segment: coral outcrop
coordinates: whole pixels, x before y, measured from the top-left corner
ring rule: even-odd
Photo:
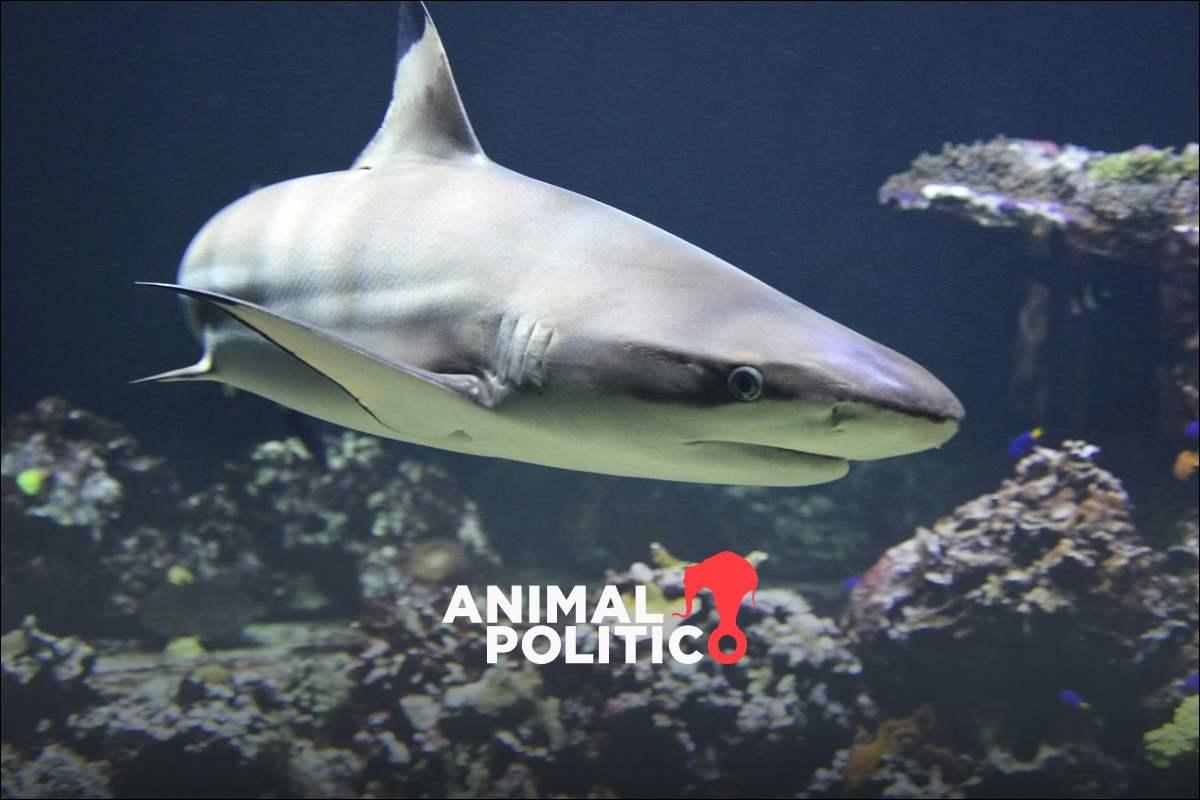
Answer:
[[[1047,256],[1054,279],[1030,278],[1018,321],[1018,336],[1011,388],[1014,404],[1037,420],[1047,422],[1050,394],[1066,395],[1061,402],[1079,404],[1084,386],[1054,386],[1064,380],[1059,374],[1087,370],[1064,361],[1087,351],[1088,332],[1085,316],[1097,307],[1100,289],[1087,283],[1080,263],[1092,258],[1125,263],[1144,270],[1146,285],[1154,287],[1160,312],[1146,338],[1161,337],[1160,356],[1154,366],[1160,430],[1178,430],[1197,417],[1200,339],[1198,264],[1200,257],[1200,150],[1193,142],[1179,152],[1142,145],[1116,154],[1048,142],[1001,137],[969,145],[945,145],[940,155],[921,154],[907,171],[890,177],[879,191],[880,202],[907,210],[936,210],[987,227],[1020,230]]]
[[[845,622],[873,695],[902,707],[919,702],[937,703],[961,750],[989,754],[983,764],[1029,764],[1031,743],[1095,753],[1113,776],[1127,773],[1112,754],[1137,752],[1135,737],[1149,716],[1138,702],[1176,680],[1197,628],[1197,556],[1194,543],[1183,542],[1165,551],[1150,548],[1134,528],[1129,500],[1119,481],[1095,463],[1098,448],[1070,440],[1058,450],[1039,448],[1016,465],[1016,476],[994,493],[977,498],[885,554],[852,592]],[[1104,727],[1099,719],[1126,721]],[[1047,763],[1065,763],[1046,755]]]
[[[1093,255],[1141,263],[1179,262],[1193,266],[1200,252],[1200,230],[1197,226],[1199,149],[1191,143],[1180,153],[1143,146],[1115,155],[1051,142],[1001,138],[969,145],[946,145],[940,154],[918,156],[909,171],[890,177],[880,189],[879,200],[907,210],[936,210],[959,216],[983,226],[1019,228],[1037,237],[1059,230],[1070,246]]]
[[[476,507],[443,469],[403,458],[398,449],[357,433],[329,434],[319,459],[296,439],[262,443],[246,461],[228,465],[217,483],[186,495],[161,458],[145,455],[125,428],[51,397],[4,427],[2,453],[4,527],[2,573],[5,590],[3,617],[6,630],[32,612],[50,629],[98,635],[227,636],[263,612],[307,616],[317,612],[353,614],[365,605],[448,579],[454,571],[496,563]],[[357,593],[345,593],[347,583],[360,587]]]
[[[23,647],[11,644],[6,635],[4,665],[5,693],[4,797],[202,796],[258,796],[266,794],[346,795],[363,767],[353,751],[333,745],[336,718],[353,687],[347,672],[361,637],[340,627],[279,630],[267,625],[255,631],[256,647],[207,654],[196,660],[164,660],[157,654],[129,653],[97,657],[75,640],[47,635],[29,621],[18,632],[24,635]],[[49,697],[28,698],[28,692],[80,692],[87,700],[60,705],[63,713],[39,719],[37,714],[11,715],[10,697],[26,708],[55,707]],[[9,685],[29,675],[40,682]],[[31,662],[44,665],[31,672]]]

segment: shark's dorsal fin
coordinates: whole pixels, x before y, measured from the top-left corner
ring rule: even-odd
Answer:
[[[428,158],[485,158],[461,102],[440,37],[422,2],[403,2],[400,9],[397,61],[392,97],[380,129],[353,165],[352,169],[380,168],[391,161],[414,156]]]

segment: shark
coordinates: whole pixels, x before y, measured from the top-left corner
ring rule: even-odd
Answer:
[[[142,379],[153,382],[218,381],[304,413],[361,432],[447,450],[595,473],[689,482],[770,486],[810,485],[843,477],[850,461],[886,458],[939,447],[955,434],[965,411],[949,388],[914,361],[832,320],[693,244],[608,205],[507,169],[486,157],[464,108],[440,37],[423,3],[402,3],[393,93],[381,126],[349,169],[288,180],[253,191],[217,213],[194,237],[183,256],[176,283],[145,283],[182,296],[186,319],[204,349],[197,363]]]

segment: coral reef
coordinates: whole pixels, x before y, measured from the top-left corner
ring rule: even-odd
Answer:
[[[146,455],[124,427],[73,406],[59,398],[45,398],[29,413],[18,415],[4,425],[0,472],[4,477],[5,522],[29,527],[42,520],[48,525],[38,526],[38,534],[56,536],[53,526],[78,532],[76,546],[102,539],[112,521],[120,517],[124,509],[147,507],[153,509],[168,508],[178,495],[179,486],[162,458]],[[18,485],[19,493],[10,492],[10,481]]]
[[[3,697],[0,715],[6,745],[32,744],[51,726],[62,723],[69,713],[84,707],[95,699],[87,680],[97,659],[94,649],[76,637],[55,637],[39,629],[34,617],[26,617],[21,626],[5,633],[0,641],[0,693]]]
[[[630,734],[651,726],[657,733],[655,767],[627,775],[625,784],[610,784],[618,793],[679,792],[682,786],[688,794],[720,793],[723,787],[735,786],[747,795],[778,794],[794,790],[832,752],[834,742],[845,740],[855,720],[874,710],[870,700],[859,691],[860,662],[844,645],[837,627],[829,620],[814,616],[802,597],[785,589],[759,588],[754,606],[747,595],[737,616],[748,640],[747,657],[728,667],[708,658],[689,666],[656,667],[644,661],[616,668],[599,726],[607,735],[607,775],[619,774],[618,763],[639,763],[636,751],[642,738]],[[655,584],[666,597],[684,599],[685,593],[682,571],[676,568],[651,569],[637,563],[629,572],[609,575],[607,581],[618,585]],[[716,607],[711,603],[687,621],[707,631],[716,629]]]
[[[1017,475],[998,491],[967,503],[929,529],[920,528],[912,539],[888,551],[853,590],[847,616],[849,629],[868,663],[867,678],[890,688],[945,696],[945,680],[963,670],[981,679],[962,700],[968,704],[988,696],[1012,700],[1045,690],[1050,696],[1067,684],[1079,688],[1084,696],[1100,697],[1117,685],[1126,696],[1159,686],[1169,673],[1169,660],[1190,637],[1197,623],[1195,573],[1167,577],[1166,555],[1149,549],[1133,527],[1129,502],[1120,482],[1093,462],[1097,449],[1080,442],[1065,442],[1061,450],[1039,448],[1016,465]],[[1054,652],[1055,673],[1047,675],[1038,654]],[[1176,554],[1194,566],[1195,555]]]
[[[880,201],[908,210],[932,209],[959,216],[986,227],[1015,227],[1040,237],[1054,230],[1062,232],[1068,245],[1088,253],[1126,261],[1158,264],[1175,261],[1194,266],[1200,249],[1200,231],[1197,226],[1198,190],[1197,145],[1189,144],[1181,154],[1142,146],[1124,153],[1108,154],[1070,145],[1000,137],[992,141],[967,145],[946,145],[940,154],[918,156],[909,171],[890,177],[879,191]]]
[[[942,785],[953,785],[963,781],[964,771],[957,758],[948,750],[929,741],[934,725],[934,712],[930,705],[921,705],[909,717],[886,720],[880,724],[874,739],[868,742],[856,744],[850,751],[843,770],[843,779],[847,788],[855,789],[878,774],[884,756],[897,755],[919,763],[922,769],[936,768],[940,771],[937,778]]]
[[[1047,252],[1064,251],[1069,255],[1054,262],[1072,264],[1072,277],[1053,279],[1053,288],[1040,278],[1030,279],[1018,322],[1018,341],[1012,377],[1013,403],[1036,419],[1046,421],[1050,394],[1066,395],[1064,402],[1078,403],[1083,386],[1051,388],[1057,374],[1084,370],[1077,364],[1049,364],[1087,350],[1086,314],[1097,305],[1095,288],[1080,281],[1079,262],[1091,257],[1135,264],[1149,269],[1149,281],[1156,285],[1160,313],[1159,328],[1151,334],[1163,337],[1163,354],[1155,366],[1161,430],[1176,430],[1197,416],[1200,338],[1198,266],[1200,259],[1200,182],[1197,169],[1200,147],[1189,143],[1181,153],[1142,145],[1125,152],[1110,154],[1051,142],[1001,138],[969,145],[945,145],[940,155],[920,155],[908,171],[890,177],[879,191],[880,202],[908,210],[937,210],[987,227],[1020,229]],[[1056,353],[1047,346],[1050,337],[1059,343]],[[1081,412],[1075,408],[1072,422],[1078,423]]]
[[[253,552],[252,536],[244,531],[234,539],[199,534],[188,524],[180,485],[162,458],[145,454],[125,428],[56,398],[46,398],[30,413],[18,415],[5,425],[0,436],[0,470],[4,477],[0,499],[4,530],[0,576],[4,586],[3,625],[7,630],[32,613],[49,629],[94,635],[133,635],[140,631],[141,600],[165,582],[172,568],[187,566],[190,573],[206,578],[227,574],[238,583],[246,579],[240,554]],[[31,469],[42,473],[36,494],[18,482]]]
[[[1082,442],[1068,441],[1058,450],[1039,448],[1016,465],[1016,476],[995,492],[972,501],[887,552],[852,591],[845,622],[873,695],[899,706],[935,702],[960,751],[989,754],[973,777],[987,786],[1001,785],[983,773],[1022,769],[1048,780],[1041,764],[1073,763],[1086,751],[1119,786],[1128,770],[1112,754],[1137,752],[1133,732],[1144,729],[1147,712],[1138,703],[1180,675],[1182,655],[1193,645],[1197,623],[1197,555],[1194,538],[1158,552],[1148,547],[1133,526],[1129,501],[1119,481],[1093,462],[1098,450]],[[1064,761],[1049,756],[1069,745],[1074,755]],[[1088,793],[1091,789],[1063,784],[1063,791]],[[1050,748],[1035,757],[1031,742]],[[1102,727],[1099,718],[1128,722]]]
[[[7,798],[103,798],[115,796],[110,782],[111,766],[106,762],[91,762],[59,744],[49,743],[33,757],[25,758],[15,749],[4,743],[0,752],[0,794]]]
[[[421,589],[413,584],[447,579],[452,572],[496,562],[475,506],[442,469],[401,458],[399,449],[352,432],[329,437],[323,465],[295,439],[258,445],[247,462],[228,465],[219,482],[186,496],[162,459],[145,455],[124,428],[52,397],[4,427],[2,453],[4,530],[1,574],[5,588],[4,627],[8,629],[32,612],[50,629],[95,635],[224,636],[265,611],[300,616],[322,608],[327,613],[353,614],[364,604]],[[451,557],[439,567],[446,574],[430,577],[430,561],[437,551]],[[347,582],[361,586],[358,596],[345,593]],[[334,597],[341,599],[341,607],[326,608]]]
[[[166,469],[130,474],[125,459],[142,457],[120,428],[54,402],[46,431],[26,419],[6,429],[4,609],[67,610],[9,624],[0,644],[4,733],[1,779],[5,796],[335,795],[340,796],[847,796],[1185,796],[1194,784],[1187,727],[1163,726],[1179,708],[1194,709],[1199,648],[1200,527],[1193,511],[1151,545],[1135,530],[1125,490],[1082,441],[1031,449],[1011,480],[888,550],[850,592],[841,624],[819,615],[794,586],[772,580],[802,557],[796,538],[834,536],[838,519],[868,527],[832,495],[703,489],[729,522],[721,536],[738,538],[739,554],[775,542],[787,552],[782,571],[760,551],[714,559],[714,539],[687,535],[686,518],[644,529],[668,534],[649,560],[592,580],[515,579],[499,566],[475,506],[448,474],[355,433],[327,437],[320,459],[294,440],[266,443],[203,490],[184,495]],[[633,661],[618,642],[609,663],[527,663],[516,651],[488,665],[486,627],[466,620],[442,621],[457,584],[481,598],[480,583],[583,583],[594,606],[602,589],[662,616],[666,634],[692,624],[707,634],[736,624],[747,641],[744,659],[719,659],[695,639],[699,662],[655,661],[653,636],[637,634]],[[116,481],[115,498],[158,497],[157,503],[86,504],[81,491],[53,501],[71,516],[33,514],[54,492],[89,480],[59,478],[58,466],[84,464]],[[720,606],[689,567],[729,561],[741,571]],[[92,581],[47,587],[34,579],[89,563]],[[102,638],[113,619],[127,619],[146,644]],[[577,626],[578,653],[598,653],[598,628]],[[895,472],[865,470],[856,491],[877,491]],[[71,416],[118,447],[54,426]],[[817,575],[838,575],[852,554],[825,561]],[[53,605],[55,591],[85,608]]]
[[[363,435],[347,431],[327,436],[323,464],[295,439],[264,443],[255,449],[248,464],[230,466],[224,482],[197,501],[197,511],[204,517],[204,508],[230,509],[225,524],[247,526],[267,535],[260,537],[263,559],[286,560],[293,571],[307,572],[317,589],[332,597],[345,595],[345,582],[358,582],[360,604],[390,603],[392,598],[413,591],[425,591],[428,581],[438,582],[463,569],[497,564],[498,560],[487,539],[476,506],[443,469],[401,457],[402,449]],[[450,561],[435,569],[429,557],[434,550],[450,557]],[[430,573],[445,570],[440,577]]]
[[[449,596],[430,607],[410,605],[385,628],[370,628],[378,643],[365,655],[356,698],[369,721],[353,738],[367,760],[367,783],[374,793],[407,795],[446,791],[478,796],[506,794],[514,784],[525,795],[715,794],[732,785],[750,794],[784,794],[799,788],[804,773],[828,759],[837,740],[849,737],[851,719],[870,711],[870,702],[856,691],[859,663],[841,644],[833,622],[813,616],[802,598],[786,589],[760,589],[753,607],[748,596],[739,616],[748,640],[748,657],[728,667],[708,658],[692,665],[651,662],[645,641],[635,663],[533,666],[516,661],[485,665],[483,631],[474,625],[442,626],[439,616]],[[656,608],[684,610],[683,565],[653,567],[638,563],[627,571],[607,575],[605,582],[631,594],[636,586],[654,587]],[[701,599],[702,608],[687,621],[707,629],[715,627],[711,605]],[[594,629],[582,635],[581,651],[595,652]]]
[[[354,753],[330,745],[331,724],[353,687],[347,674],[359,636],[340,627],[325,630],[311,626],[279,636],[271,625],[256,629],[257,647],[204,655],[202,661],[164,661],[157,655],[136,653],[71,659],[62,655],[80,650],[80,643],[47,635],[29,622],[19,631],[28,638],[24,652],[4,659],[5,697],[4,796],[253,796],[271,792],[290,794],[345,794],[362,767]],[[28,714],[10,717],[9,696],[31,705],[25,693],[46,690],[84,692],[88,700],[71,704],[66,712],[47,719]],[[40,688],[9,689],[10,675],[22,675],[29,661],[44,661],[50,652],[58,654]]]
[[[1139,183],[1170,184],[1175,181],[1197,178],[1200,152],[1195,145],[1189,145],[1182,154],[1176,154],[1171,147],[1160,150],[1144,145],[1125,152],[1112,154],[1089,160],[1086,168],[1087,176],[1095,181],[1113,183]]]

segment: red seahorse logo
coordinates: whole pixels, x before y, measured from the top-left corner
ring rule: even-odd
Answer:
[[[684,582],[686,609],[684,613],[675,612],[673,616],[686,617],[691,615],[693,599],[700,590],[707,587],[712,594],[719,619],[717,628],[709,634],[707,647],[710,655],[721,664],[733,664],[743,657],[747,648],[747,638],[736,623],[738,610],[746,593],[750,592],[754,604],[758,578],[755,567],[743,557],[730,551],[723,551],[684,569]],[[731,637],[736,645],[731,653],[722,653],[719,644],[723,637]]]

